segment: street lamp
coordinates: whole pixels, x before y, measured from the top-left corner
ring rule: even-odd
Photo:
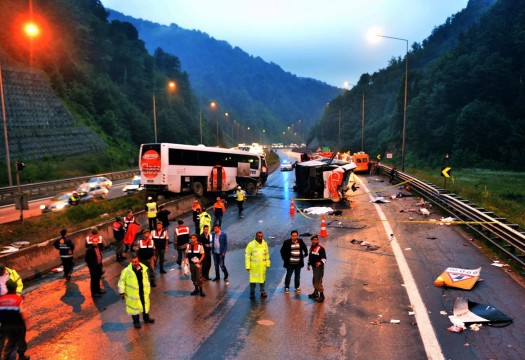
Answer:
[[[153,90],[152,98],[153,104],[153,110],[154,130],[154,142],[157,143],[157,123],[156,104],[156,99],[155,90]],[[170,81],[167,83],[167,87],[169,91],[174,92],[176,89],[176,84],[174,81]]]
[[[12,178],[9,145],[8,139],[7,120],[5,102],[3,83],[2,70],[2,66],[0,61],[0,96],[2,111],[2,117],[4,129],[4,138],[6,153],[6,158],[9,186],[13,186],[13,182]],[[29,22],[25,24],[23,29],[25,34],[32,40],[32,38],[36,37],[40,34],[40,30],[37,24]]]
[[[406,42],[406,46],[405,67],[405,78],[404,101],[404,112],[403,121],[402,142],[402,150],[401,169],[404,173],[405,155],[405,144],[406,122],[407,99],[408,74],[408,40],[401,38],[393,37],[377,34],[377,36],[385,38],[397,40]]]
[[[217,116],[216,118],[216,133],[217,147],[219,147],[219,122]],[[217,107],[218,106],[215,102],[211,102],[210,105],[211,110],[214,111]]]

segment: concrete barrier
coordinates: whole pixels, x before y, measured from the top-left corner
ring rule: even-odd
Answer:
[[[57,234],[57,238],[52,239],[36,244],[21,249],[17,252],[5,255],[0,257],[0,262],[11,268],[15,269],[19,273],[23,280],[28,280],[33,279],[49,272],[54,268],[61,266],[61,262],[58,250],[54,248],[53,242],[61,235]],[[86,247],[85,246],[86,238],[91,232],[91,228],[87,228],[70,232],[68,235],[75,244],[74,258],[76,263],[84,259]],[[170,218],[174,219],[190,211],[193,204],[194,196],[187,196],[183,198],[161,204],[171,212]],[[112,226],[114,217],[97,225],[99,232],[103,239],[105,246],[108,247],[113,243],[113,237]],[[147,219],[144,211],[139,211],[136,214],[142,227],[147,226]],[[201,204],[203,207],[208,204]]]

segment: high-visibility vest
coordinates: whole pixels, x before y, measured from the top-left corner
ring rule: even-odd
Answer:
[[[155,202],[151,202],[146,204],[147,210],[147,217],[150,218],[156,218],[157,212],[157,205]]]
[[[91,245],[93,244],[93,240],[94,238],[98,238],[99,239],[99,243],[102,244],[102,236],[101,236],[97,234],[90,234],[86,239],[86,246]]]

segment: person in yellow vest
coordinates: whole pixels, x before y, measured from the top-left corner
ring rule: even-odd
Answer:
[[[263,238],[263,232],[258,231],[254,239],[247,244],[245,252],[245,269],[249,272],[250,290],[250,299],[255,299],[255,292],[256,284],[259,283],[260,287],[261,297],[266,299],[267,295],[265,290],[266,270],[271,265],[268,246],[266,242]]]
[[[242,217],[243,207],[244,202],[246,197],[246,193],[245,192],[240,186],[237,187],[236,195],[236,199],[238,210],[238,214],[241,218]]]
[[[205,209],[199,214],[199,222],[200,230],[199,228],[199,233],[200,235],[203,231],[204,226],[206,226],[210,227],[211,223],[211,216],[209,215]]]
[[[145,207],[145,212],[146,210],[150,231],[151,231],[156,228],[157,214],[158,210],[157,205],[157,203],[153,201],[152,197],[148,197],[148,202]]]
[[[150,295],[151,289],[148,277],[148,268],[140,262],[138,256],[134,255],[131,260],[131,262],[127,267],[122,270],[118,283],[118,290],[121,297],[125,300],[127,313],[132,316],[133,322],[135,328],[141,328],[139,317],[141,312],[143,315],[144,323],[154,323],[155,320],[150,317]]]

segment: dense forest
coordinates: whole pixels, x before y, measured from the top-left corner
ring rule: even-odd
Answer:
[[[238,47],[233,47],[225,41],[220,41],[201,31],[184,29],[174,24],[167,26],[127,16],[115,11],[110,11],[110,19],[130,22],[138,29],[140,38],[145,41],[146,47],[152,52],[159,47],[181,58],[182,69],[188,73],[192,86],[199,98],[204,114],[209,113],[208,102],[213,101],[219,104],[221,115],[228,111],[230,120],[237,119],[244,127],[248,126],[259,135],[264,128],[266,132],[266,140],[273,139],[273,142],[298,142],[303,139],[307,129],[317,122],[323,112],[325,104],[339,94],[341,90],[314,79],[302,78],[285,71],[276,64],[266,62],[262,59],[248,54]],[[294,126],[294,131],[288,131],[288,126]],[[257,142],[263,138],[256,136]],[[244,140],[235,136],[235,140]]]
[[[446,23],[434,29],[433,33],[421,44],[413,43],[408,56],[408,100],[406,124],[406,166],[443,166],[445,154],[449,154],[450,160],[457,167],[501,168],[515,170],[525,170],[525,104],[523,100],[523,78],[525,74],[525,8],[521,0],[497,1],[493,0],[475,1],[471,0],[466,9],[449,18]],[[390,153],[394,154],[393,162],[399,165],[401,156],[405,70],[405,58],[392,58],[388,67],[371,75],[363,74],[357,86],[331,102],[311,138],[320,136],[337,132],[341,117],[341,148],[359,152],[364,139],[364,150],[374,155]],[[363,97],[365,106],[364,137],[361,136]]]
[[[202,122],[203,144],[214,145],[218,142],[230,146],[235,142],[253,140],[280,141],[275,134],[302,134],[294,140],[304,139],[309,127],[308,140],[337,149],[355,151],[364,150],[372,155],[392,153],[394,163],[400,164],[406,58],[392,58],[387,67],[372,74],[363,74],[356,86],[340,95],[340,90],[315,80],[299,78],[227,44],[197,31],[190,31],[185,41],[214,54],[199,57],[201,74],[186,72],[186,67],[195,72],[198,64],[185,65],[177,53],[172,54],[165,46],[146,44],[138,30],[128,22],[108,19],[108,12],[98,0],[52,0],[34,3],[31,12],[26,1],[5,0],[0,3],[0,21],[6,30],[0,33],[0,61],[43,70],[56,94],[74,116],[79,126],[90,126],[111,148],[111,166],[123,164],[136,157],[138,144],[154,141],[153,104],[154,98],[158,141],[200,144],[200,126]],[[447,153],[455,167],[472,167],[525,169],[522,159],[525,147],[523,87],[525,26],[525,10],[522,0],[470,0],[466,9],[451,17],[420,44],[412,44],[408,57],[408,102],[406,122],[406,166],[441,166]],[[41,36],[30,41],[22,35],[21,24],[31,17],[41,26]],[[213,113],[208,107],[210,99],[219,102],[219,109]],[[166,31],[186,32],[173,24]],[[220,72],[209,63],[219,66],[224,77],[215,76]],[[364,136],[361,136],[363,108],[364,112]],[[170,81],[175,81],[175,88],[167,87]],[[158,26],[144,21],[143,26]],[[261,129],[268,131],[263,139]],[[216,81],[208,81],[210,73]]]
[[[138,144],[154,141],[153,110],[153,100],[155,96],[158,141],[199,143],[199,117],[197,101],[189,82],[187,74],[183,72],[178,58],[158,48],[151,56],[139,38],[137,31],[131,24],[118,21],[109,22],[107,10],[96,0],[52,0],[44,2],[33,2],[31,14],[26,1],[9,0],[0,2],[0,21],[8,31],[0,31],[0,45],[4,58],[15,64],[43,69],[56,93],[72,113],[80,124],[86,124],[97,129],[108,144],[126,152],[128,156],[136,157]],[[40,35],[31,41],[22,35],[22,24],[31,18],[40,28]],[[169,81],[175,81],[175,89],[168,88]]]

